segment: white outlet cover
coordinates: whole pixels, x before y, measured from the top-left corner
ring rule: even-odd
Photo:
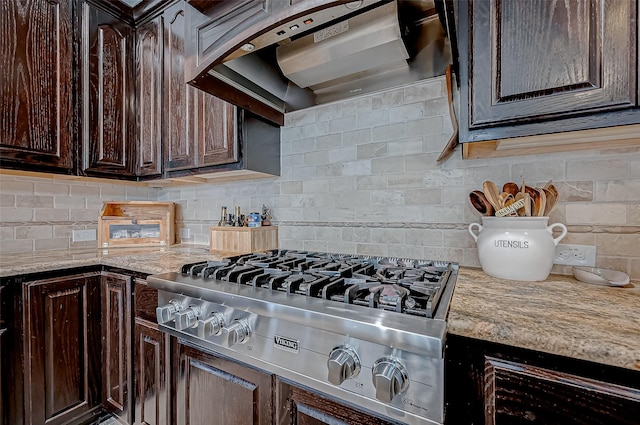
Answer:
[[[94,241],[96,240],[96,229],[87,229],[85,230],[73,230],[72,232],[72,236],[73,242],[77,242]]]
[[[596,246],[588,245],[566,244],[558,244],[556,248],[553,264],[563,265],[595,267],[596,259]]]

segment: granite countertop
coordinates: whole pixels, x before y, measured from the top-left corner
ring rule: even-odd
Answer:
[[[640,284],[635,281],[624,287],[610,287],[580,282],[571,276],[551,275],[543,282],[524,282],[493,278],[478,269],[461,268],[449,312],[449,333],[519,347],[640,371]]]
[[[135,248],[89,249],[62,250],[0,255],[0,278],[9,276],[96,265],[105,265],[148,274],[155,274],[179,270],[180,266],[187,263],[208,260],[214,260],[233,255],[233,253],[218,251],[210,252],[208,246],[198,245],[177,245],[166,248]]]
[[[544,282],[521,282],[494,278],[477,269],[461,267],[450,308],[449,319],[449,333],[458,335],[640,371],[640,283],[633,282],[625,287],[608,287],[579,282],[570,276],[552,275]],[[95,265],[105,265],[150,274],[177,271],[181,265],[192,262],[217,259],[234,254],[226,252],[210,252],[206,245],[177,245],[166,248],[120,248],[105,250],[63,250],[43,252],[0,255],[0,277]]]

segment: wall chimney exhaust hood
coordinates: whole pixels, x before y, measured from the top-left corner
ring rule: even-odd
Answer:
[[[397,86],[445,74],[446,66],[452,63],[452,47],[447,34],[447,18],[451,21],[452,11],[448,11],[446,0],[366,0],[356,1],[282,0],[249,0],[229,2],[220,1],[210,2],[192,0],[186,13],[190,35],[186,41],[187,58],[186,67],[187,82],[238,106],[249,110],[280,125],[284,122],[284,113]]]

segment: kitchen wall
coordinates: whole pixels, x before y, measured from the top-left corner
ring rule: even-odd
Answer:
[[[97,213],[94,202],[109,198],[155,199],[178,202],[178,227],[189,229],[190,237],[183,242],[209,244],[209,227],[218,223],[221,206],[240,206],[244,213],[259,211],[263,204],[272,209],[274,223],[279,226],[280,246],[284,248],[341,252],[381,256],[408,257],[454,260],[469,266],[479,266],[474,242],[467,230],[468,224],[481,219],[468,203],[468,192],[482,187],[482,182],[489,179],[501,184],[510,181],[541,185],[552,179],[560,193],[560,202],[551,215],[550,223],[561,222],[568,226],[570,234],[561,242],[598,245],[597,266],[622,270],[640,280],[640,148],[609,149],[479,160],[462,160],[459,149],[443,164],[435,161],[452,133],[443,78],[437,78],[409,86],[287,114],[282,134],[282,172],[280,178],[159,189],[131,188],[114,184],[86,184],[1,177],[2,208],[0,216],[2,252],[49,247],[47,237],[62,241],[69,236],[55,233],[57,217],[42,217],[62,209],[60,226],[94,226]],[[555,266],[554,272],[570,273],[570,267]],[[83,203],[90,209],[77,221]],[[82,195],[81,191],[93,191],[91,196]],[[67,209],[68,202],[78,202]]]
[[[78,248],[93,248],[97,246],[97,241],[83,242],[72,242],[72,230],[97,229],[97,220],[103,201],[122,200],[156,200],[159,194],[158,190],[142,186],[106,180],[76,180],[63,177],[36,177],[25,175],[0,174],[0,253],[28,252],[55,249]]]

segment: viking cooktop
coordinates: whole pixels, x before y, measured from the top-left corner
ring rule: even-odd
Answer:
[[[446,319],[458,271],[458,265],[450,262],[360,256],[283,250],[275,250],[232,257],[221,261],[209,261],[184,265],[180,271],[150,276],[147,280],[150,286],[159,289],[158,322],[160,329],[210,351],[247,363],[342,400],[357,407],[400,422],[418,425],[444,422],[444,345],[447,327]]]

